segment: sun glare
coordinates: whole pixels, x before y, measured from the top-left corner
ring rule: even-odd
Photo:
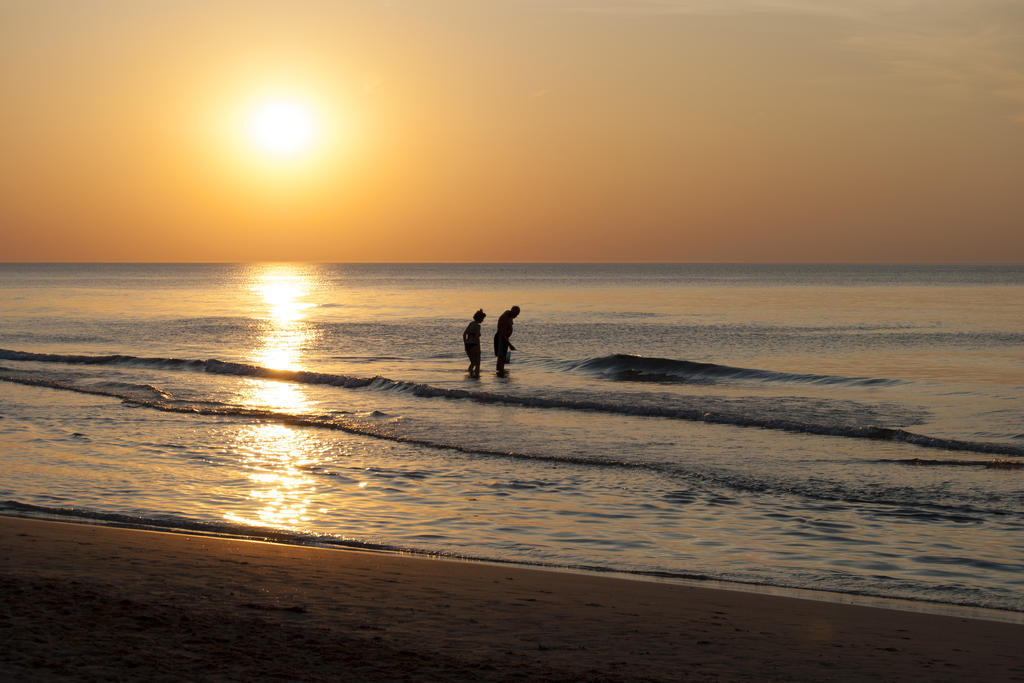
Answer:
[[[311,108],[301,101],[281,98],[263,101],[252,110],[248,120],[248,133],[251,143],[260,151],[275,158],[285,159],[297,156],[309,150],[315,142],[319,132],[319,126]]]

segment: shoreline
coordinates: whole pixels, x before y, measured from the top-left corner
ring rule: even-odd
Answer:
[[[1024,625],[661,581],[636,580],[588,573],[305,546],[0,515],[0,641],[0,678],[73,680],[127,677],[163,680],[171,677],[271,680],[393,679],[510,680],[798,680],[931,679],[1024,680]]]
[[[0,512],[0,518],[22,519],[201,537],[233,541],[250,542],[334,551],[376,554],[441,562],[462,563],[609,578],[618,580],[660,583],[700,588],[858,606],[1024,625],[1024,612],[988,607],[865,594],[841,592],[687,576],[659,575],[597,567],[579,567],[472,557],[445,556],[423,551],[394,549],[385,547],[310,542],[304,543],[273,537],[271,528],[266,536],[237,534],[197,529],[164,527],[83,517],[68,520],[57,515],[37,515],[5,510]]]

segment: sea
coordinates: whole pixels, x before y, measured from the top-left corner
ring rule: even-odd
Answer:
[[[0,514],[610,574],[628,577],[898,601],[904,604],[987,610],[1018,620],[1024,616],[1024,265],[628,264],[34,264],[0,263]],[[507,375],[496,376],[491,340],[499,315],[518,304]],[[485,310],[482,374],[471,378],[461,334],[477,309]]]

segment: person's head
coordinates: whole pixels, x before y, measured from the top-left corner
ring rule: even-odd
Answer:
[[[482,309],[478,309],[478,311],[473,315],[473,319],[478,323],[483,321],[486,316]]]
[[[513,305],[510,310],[511,313],[513,318],[518,316],[520,312],[520,308],[517,306]]]

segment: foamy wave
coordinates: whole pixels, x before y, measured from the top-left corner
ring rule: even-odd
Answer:
[[[921,467],[964,467],[984,469],[1013,470],[1024,469],[1024,462],[1002,459],[980,460],[942,460],[915,458],[909,459],[883,459],[876,462]]]
[[[157,369],[185,369],[202,370],[205,361],[167,358],[146,358],[120,354],[97,356],[37,353],[0,349],[0,359],[5,360],[42,362],[78,365],[111,365],[122,366],[151,367]]]
[[[111,395],[121,396],[123,391],[128,395],[136,394],[143,398],[154,398],[162,400],[173,400],[174,397],[168,393],[150,384],[138,384],[127,382],[122,382],[104,381],[96,384],[95,386],[109,389]]]
[[[204,370],[209,373],[354,389],[401,392],[420,398],[435,398],[543,409],[557,409],[673,419],[819,435],[907,443],[926,448],[1023,457],[1024,447],[1014,444],[948,439],[913,433],[897,426],[860,423],[867,415],[877,420],[882,417],[864,405],[848,402],[818,403],[821,407],[817,411],[796,403],[791,405],[775,400],[758,402],[696,396],[641,401],[635,396],[620,400],[600,394],[513,394],[442,387],[381,377],[366,378],[329,373],[272,369],[243,363],[209,360],[149,359],[130,356],[65,356],[0,350],[0,358],[91,365],[141,365],[177,370]],[[24,373],[0,366],[0,380],[111,396],[162,410],[203,414],[228,414],[286,421],[291,424],[341,429],[324,419],[272,413],[261,409],[215,406],[197,401],[187,403],[140,398],[137,393],[120,392],[116,387],[84,386],[45,375]],[[409,441],[420,445],[445,448],[449,446],[426,441]]]
[[[181,517],[153,516],[134,516],[80,508],[66,508],[42,506],[12,500],[0,501],[0,514],[48,519],[74,519],[82,522],[102,525],[229,538],[239,538],[292,545],[311,546],[357,550],[390,552],[465,560],[484,561],[491,563],[537,567],[562,567],[566,566],[534,560],[522,559],[509,560],[504,558],[453,552],[402,545],[392,545],[327,534],[317,534],[280,528],[262,527],[222,522],[209,522]],[[707,580],[715,577],[696,573],[647,570],[625,570],[596,565],[575,564],[570,567],[587,571],[691,580]]]
[[[0,513],[46,518],[71,518],[106,525],[139,529],[157,529],[163,531],[226,537],[235,537],[296,545],[315,545],[326,544],[357,549],[403,551],[416,552],[416,550],[380,544],[320,535],[291,530],[221,522],[216,523],[174,516],[137,516],[79,508],[41,506],[12,500],[0,501]]]
[[[301,415],[221,403],[178,400],[157,400],[140,397],[136,391],[92,384],[83,385],[64,379],[18,374],[10,369],[0,366],[0,380],[25,385],[117,398],[128,404],[170,413],[247,418],[296,426],[329,429],[367,437],[431,448],[456,451],[471,454],[529,460],[556,460],[567,463],[589,465],[633,467],[646,467],[642,463],[572,456],[556,458],[507,450],[496,450],[466,447],[461,445],[396,434],[389,425],[375,423],[385,414],[375,411],[367,415],[340,414],[322,415]],[[371,424],[361,423],[360,419],[372,420]]]
[[[570,365],[572,369],[594,373],[604,378],[623,381],[640,381],[693,384],[713,384],[723,381],[791,382],[800,383],[860,385],[880,385],[897,384],[900,380],[837,376],[808,373],[791,373],[664,358],[647,357],[624,354],[615,354],[586,360]]]

